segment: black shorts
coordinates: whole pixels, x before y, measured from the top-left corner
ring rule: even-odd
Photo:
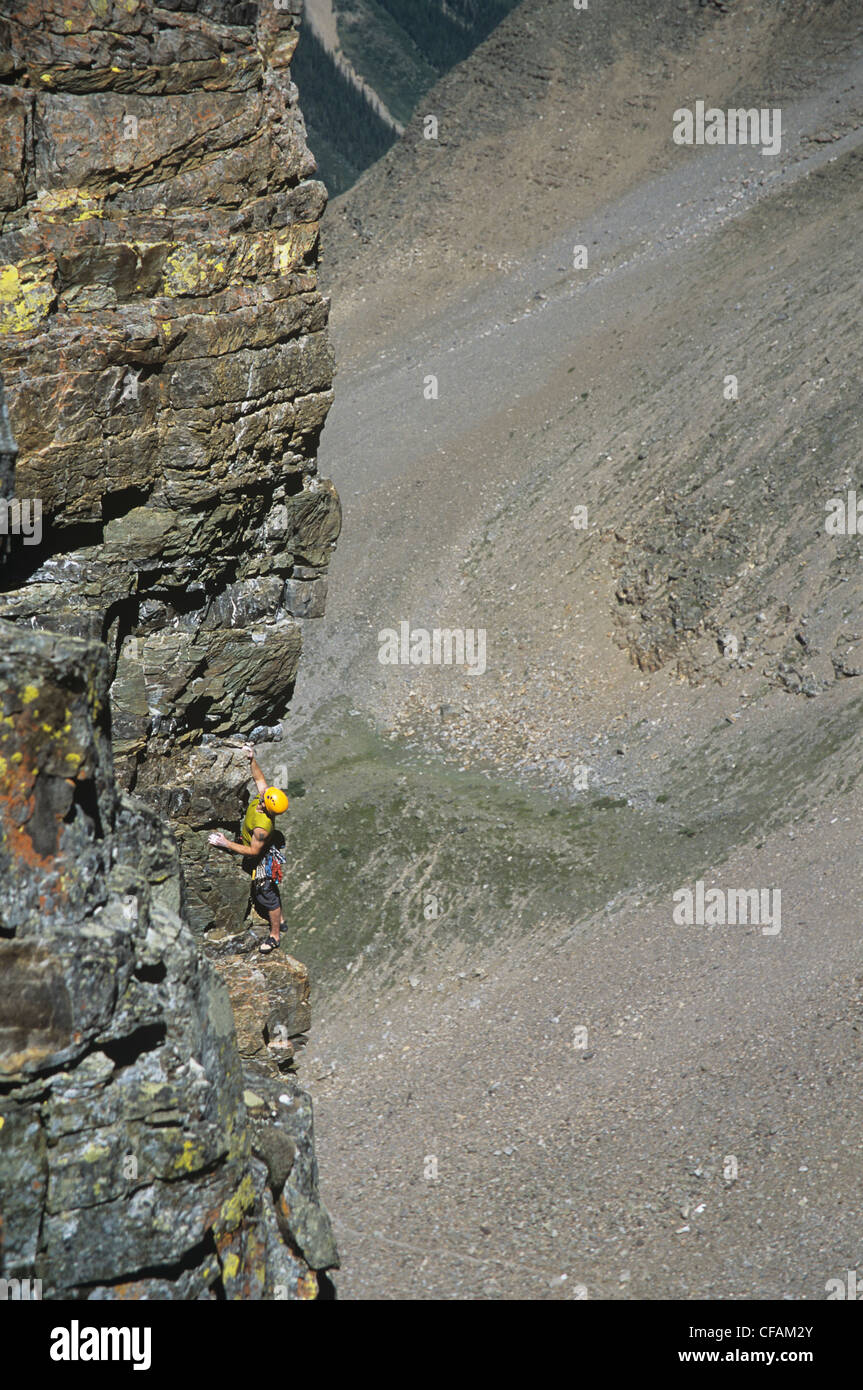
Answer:
[[[255,877],[252,881],[251,888],[254,905],[266,914],[275,909],[281,909],[281,902],[278,888],[272,878],[263,878]]]

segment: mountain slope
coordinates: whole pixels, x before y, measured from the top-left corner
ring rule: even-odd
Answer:
[[[529,0],[510,14],[469,60],[443,78],[429,93],[402,140],[343,197],[331,202],[324,231],[325,279],[339,290],[335,311],[341,334],[341,360],[354,351],[353,319],[362,324],[361,341],[428,320],[442,304],[455,302],[471,284],[499,282],[563,226],[578,232],[579,222],[650,174],[678,166],[692,154],[671,141],[672,111],[701,97],[719,106],[770,106],[805,90],[841,54],[854,30],[855,7],[845,1],[824,7],[811,0],[760,4],[740,0],[727,15],[690,1],[663,0],[648,7],[612,0],[586,12],[571,12],[553,0]],[[375,287],[373,314],[361,299],[383,259],[391,273]],[[425,140],[420,115],[438,113],[439,140]]]
[[[333,841],[324,871],[311,866],[293,901],[328,977],[317,1100],[321,1139],[340,1197],[347,1297],[567,1298],[581,1284],[592,1298],[822,1298],[828,1277],[859,1264],[859,1144],[844,1115],[860,1116],[860,882],[854,830],[860,810],[860,538],[824,530],[829,502],[857,486],[859,339],[855,324],[863,85],[863,49],[853,6],[593,6],[581,17],[541,4],[524,5],[430,95],[442,140],[425,143],[417,127],[332,208],[323,233],[340,377],[321,448],[339,482],[346,513],[327,617],[298,686],[291,737],[311,809],[298,813],[298,862],[323,814]],[[673,111],[701,99],[722,106],[782,106],[783,150],[772,159],[749,147],[678,148],[671,139]],[[434,665],[381,666],[378,633],[405,620],[409,626],[484,629],[487,671]],[[781,892],[782,930],[675,923],[673,893],[694,884]],[[358,1132],[353,1111],[371,1090],[380,1127]]]

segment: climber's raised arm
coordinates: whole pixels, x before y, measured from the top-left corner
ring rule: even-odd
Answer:
[[[243,750],[249,760],[250,766],[250,772],[259,793],[263,794],[266,790],[268,786],[267,780],[264,775],[256,759],[253,745],[247,744]]]

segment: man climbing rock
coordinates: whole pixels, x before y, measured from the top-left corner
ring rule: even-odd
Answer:
[[[250,772],[256,787],[256,793],[250,801],[241,828],[241,843],[230,841],[220,831],[209,835],[209,844],[255,860],[252,872],[251,894],[253,903],[260,913],[269,919],[270,935],[259,947],[261,954],[269,954],[278,949],[284,919],[281,904],[279,888],[283,873],[284,855],[275,843],[275,816],[285,811],[289,806],[288,798],[283,791],[268,784],[256,760],[253,747],[247,744],[243,750],[250,761]]]

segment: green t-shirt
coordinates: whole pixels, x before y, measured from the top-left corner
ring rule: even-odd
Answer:
[[[241,838],[243,843],[250,846],[252,842],[252,834],[254,830],[259,828],[263,830],[269,835],[274,830],[274,820],[266,813],[261,811],[258,807],[259,796],[256,794],[250,802],[242,825]]]

